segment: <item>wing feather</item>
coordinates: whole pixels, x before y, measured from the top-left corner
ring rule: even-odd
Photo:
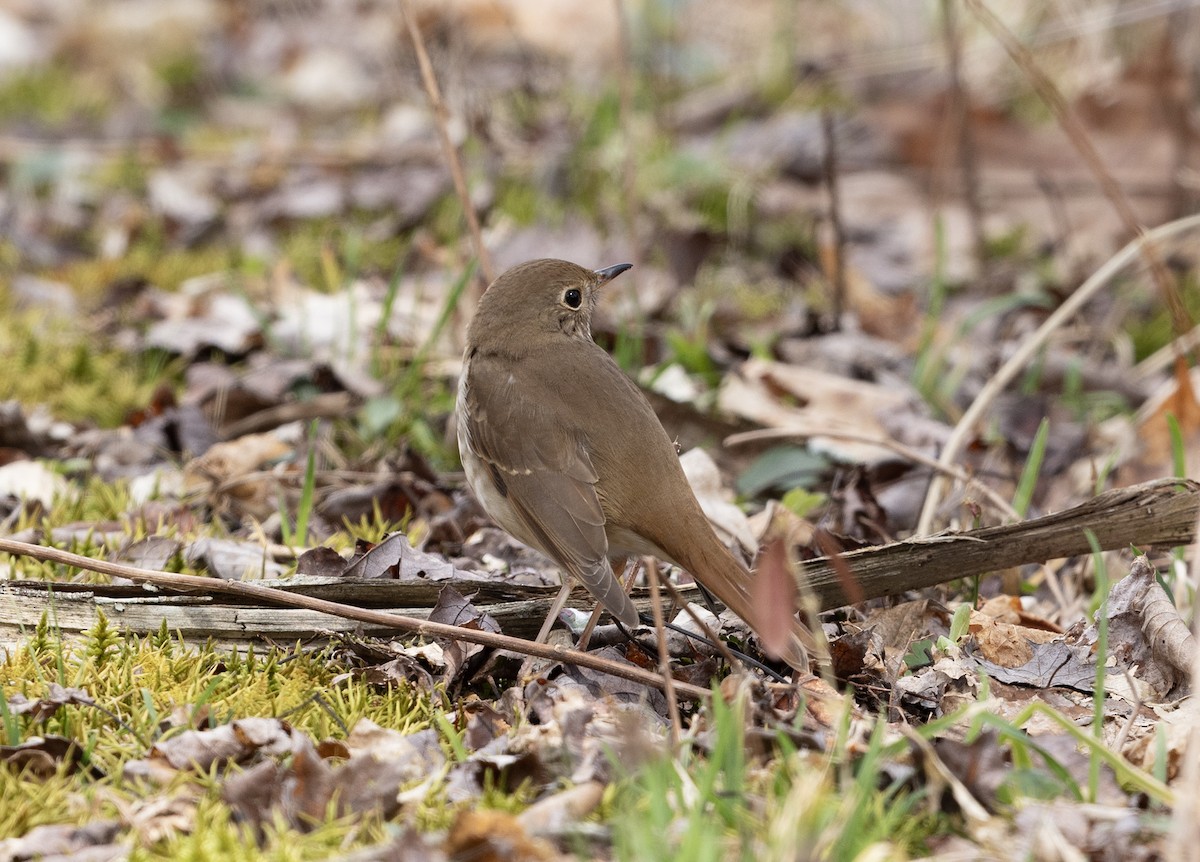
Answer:
[[[476,455],[502,476],[505,496],[514,513],[543,550],[580,581],[611,613],[627,625],[637,625],[637,611],[613,574],[608,559],[608,541],[605,531],[605,517],[596,488],[598,477],[584,442],[561,414],[561,405],[550,398],[517,397],[516,392],[529,392],[529,387],[517,385],[521,368],[498,358],[477,355],[470,360],[464,403],[467,441]]]

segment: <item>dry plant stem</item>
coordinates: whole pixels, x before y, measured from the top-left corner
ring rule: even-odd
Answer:
[[[1060,92],[1040,68],[1029,51],[990,10],[981,0],[964,0],[975,15],[1021,69],[1087,165],[1130,234],[1146,241],[1137,247],[1151,270],[1160,295],[1170,312],[1175,333],[1182,334],[1191,328],[1192,322],[1173,279],[1136,216],[1126,196],[1113,178],[1079,122]]]
[[[671,745],[673,751],[677,749],[682,733],[682,728],[675,691],[675,682],[671,674],[669,653],[667,648],[661,594],[659,587],[660,582],[657,561],[651,560],[647,566],[648,577],[651,596],[651,604],[659,657],[659,667],[663,680],[663,690],[666,696],[671,727]]]
[[[633,69],[627,15],[623,0],[613,0],[617,24],[617,44],[619,79],[619,118],[624,150],[622,162],[622,213],[626,228],[629,260],[634,266],[629,277],[633,280],[629,289],[636,309],[640,303],[636,283],[641,269],[642,257],[637,235],[637,167],[633,125],[634,97]]]
[[[698,627],[703,635],[718,651],[732,669],[742,669],[742,664],[723,641],[694,610],[690,602],[686,601],[667,578],[663,578],[661,582],[677,603]]]
[[[1200,757],[1195,757],[1195,752],[1200,751],[1200,723],[1193,723],[1184,750],[1192,755],[1185,758],[1176,787],[1176,802],[1172,814],[1172,827],[1168,838],[1166,858],[1175,862],[1183,862],[1196,859],[1196,849],[1200,844]],[[1200,691],[1200,650],[1197,650],[1193,658],[1191,673],[1192,692]],[[1200,555],[1200,547],[1197,542],[1191,546],[1193,585],[1200,571],[1200,564],[1196,562]],[[1192,624],[1194,636],[1200,640],[1200,614],[1194,614]]]
[[[148,570],[85,557],[56,549],[0,538],[0,552],[22,556],[180,591],[227,595],[287,607],[301,608],[382,626],[417,635],[453,639],[589,668],[656,688],[662,688],[663,680],[658,674],[590,654],[494,633],[469,629],[293,594],[252,583]],[[706,689],[676,681],[674,685],[676,694],[695,700],[706,700],[710,694]]]
[[[986,384],[955,426],[938,460],[940,464],[947,467],[955,462],[981,419],[997,398],[1023,370],[1054,333],[1072,317],[1122,269],[1143,250],[1144,245],[1200,226],[1200,213],[1161,225],[1131,241],[1095,272],[1057,309],[1026,340]],[[917,535],[928,535],[946,486],[945,480],[940,475],[931,482],[916,530]]]
[[[1170,369],[1180,354],[1194,351],[1200,344],[1200,326],[1196,326],[1189,331],[1179,336],[1138,363],[1129,372],[1130,376],[1136,381],[1140,382]]]
[[[448,128],[448,114],[427,52],[415,18],[410,0],[400,0],[401,11],[416,55],[425,91],[434,115],[435,123],[441,144],[458,198],[462,207],[482,276],[487,285],[495,279],[496,275],[490,256],[483,241],[480,224],[470,197],[458,152],[450,136]]]
[[[552,603],[550,609],[534,642],[541,644],[546,643],[550,632],[559,615],[564,608],[572,590],[571,577],[564,572],[562,585],[560,591]]]
[[[219,435],[222,440],[233,440],[246,434],[268,432],[291,422],[313,419],[336,418],[345,416],[353,407],[356,399],[350,392],[321,393],[307,401],[282,404],[261,410],[228,425],[219,426]]]
[[[1055,601],[1057,608],[1053,616],[1056,622],[1075,619],[1079,614],[1075,612],[1074,601],[1067,597],[1057,572],[1051,569],[1049,565],[1042,563],[1041,568],[1043,577]],[[1067,609],[1072,609],[1068,616]]]
[[[952,464],[945,464],[910,447],[885,437],[834,430],[821,431],[820,436],[870,444],[890,449],[902,457],[958,480],[975,489],[1003,515],[1015,521],[1021,518],[1009,502],[980,480]],[[782,439],[803,439],[813,435],[784,428],[769,428],[729,435],[722,443],[728,447],[767,440]]]
[[[1141,717],[1143,702],[1138,693],[1137,683],[1129,669],[1125,667],[1123,674],[1126,683],[1134,696],[1134,700],[1127,717],[1111,746],[1112,751],[1123,752],[1133,727]]]
[[[823,104],[820,113],[823,142],[823,154],[822,165],[823,179],[828,192],[828,214],[833,236],[833,270],[831,277],[833,288],[833,331],[840,331],[842,317],[846,302],[845,252],[845,234],[841,216],[838,168],[833,109],[827,104]],[[826,92],[826,100],[832,95]]]
[[[964,187],[964,196],[968,214],[975,254],[982,267],[986,259],[979,174],[970,116],[970,99],[961,74],[961,42],[957,19],[956,0],[941,0],[943,36],[948,65],[952,105],[952,115],[958,134],[959,161]]]

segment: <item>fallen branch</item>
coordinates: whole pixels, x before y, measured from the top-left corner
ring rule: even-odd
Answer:
[[[320,633],[320,617],[303,615],[306,610],[367,624],[369,634],[399,631],[430,637],[451,638],[595,669],[661,689],[664,681],[658,674],[607,660],[585,652],[534,643],[525,639],[431,622],[408,615],[357,606],[305,593],[321,593],[364,604],[418,598],[431,608],[443,582],[345,581],[319,583],[289,582],[286,589],[254,583],[152,571],[89,558],[51,548],[0,538],[0,551],[142,582],[194,595],[172,599],[129,587],[36,581],[0,582],[0,627],[33,626],[53,600],[60,625],[67,629],[66,613],[81,594],[88,606],[70,621],[76,631],[94,622],[97,606],[92,597],[107,593],[106,603],[117,618],[138,619],[144,632],[156,629],[170,610],[194,623],[222,618],[228,633],[293,640],[299,632]],[[840,556],[867,598],[883,597],[1019,565],[1092,552],[1085,531],[1090,529],[1102,549],[1181,545],[1192,541],[1200,511],[1200,483],[1187,480],[1165,479],[1109,491],[1079,506],[1027,522],[907,541],[847,553]],[[477,590],[476,605],[506,622],[515,606],[523,619],[542,619],[556,589],[547,590],[547,597],[514,602],[513,594],[539,592],[509,584],[473,581],[457,587],[467,591]],[[839,578],[827,558],[803,563],[802,587],[823,611],[847,604]],[[217,594],[254,602],[253,606],[196,607]],[[696,700],[707,695],[705,689],[674,682],[676,693]]]
[[[431,638],[448,638],[588,668],[660,689],[664,687],[664,681],[659,674],[592,654],[494,633],[455,626],[325,600],[243,581],[229,581],[216,578],[154,571],[85,557],[57,549],[0,538],[0,551],[136,581],[178,591],[226,595],[284,607],[302,608]],[[708,698],[708,689],[676,681],[673,685],[676,694],[696,700]],[[4,586],[0,582],[0,597],[4,596]]]
[[[962,533],[937,535],[841,554],[866,598],[877,598],[1025,564],[1090,553],[1087,531],[1092,532],[1102,550],[1136,547],[1187,545],[1193,541],[1200,512],[1200,483],[1181,479],[1161,479],[1129,487],[1110,490],[1081,505],[1037,519]],[[846,603],[836,570],[826,559],[804,562],[801,587],[814,596],[823,611]]]

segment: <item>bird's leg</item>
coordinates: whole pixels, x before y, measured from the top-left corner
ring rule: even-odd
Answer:
[[[630,556],[623,561],[623,574],[618,572],[616,562],[612,563],[614,574],[621,580],[624,591],[629,593],[641,566],[641,558]],[[591,636],[603,611],[603,607],[598,603],[579,637],[576,648],[581,651],[586,651]]]
[[[553,602],[535,642],[539,644],[546,643],[550,631],[565,606],[572,589],[571,577],[564,572],[561,590]]]

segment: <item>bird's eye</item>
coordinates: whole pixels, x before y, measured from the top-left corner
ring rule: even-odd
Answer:
[[[580,307],[582,300],[582,295],[580,290],[576,288],[570,288],[563,294],[563,302],[572,309],[576,309]]]

